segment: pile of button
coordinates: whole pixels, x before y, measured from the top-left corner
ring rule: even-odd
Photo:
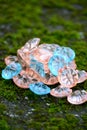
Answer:
[[[6,67],[3,71],[2,69],[2,77],[5,79],[13,79],[13,82],[18,86],[22,88],[28,88],[33,92],[38,95],[42,95],[49,94],[49,93],[53,96],[58,98],[67,97],[68,102],[69,102],[72,104],[77,104],[75,105],[81,104],[85,102],[87,102],[87,92],[84,90],[77,90],[73,92],[71,88],[76,86],[77,83],[80,83],[85,81],[86,79],[87,81],[87,72],[83,70],[77,70],[77,68],[74,58],[75,60],[75,53],[71,48],[62,46],[62,47],[56,44],[44,44],[38,45],[40,41],[40,39],[38,38],[33,38],[33,39],[28,41],[22,48],[17,51],[17,56],[9,56],[5,58]],[[51,89],[46,85],[52,85],[57,83],[60,83],[60,85],[58,85],[58,87]]]

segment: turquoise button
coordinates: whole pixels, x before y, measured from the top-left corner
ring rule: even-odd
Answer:
[[[50,70],[53,75],[58,76],[58,72],[61,68],[65,66],[66,62],[65,62],[64,58],[59,55],[55,55],[51,57],[48,63],[48,66]]]
[[[36,94],[39,95],[44,95],[50,93],[50,88],[43,83],[41,82],[36,82],[38,83],[33,83],[29,85],[30,90]]]
[[[67,47],[60,47],[56,48],[56,49],[53,54],[54,55],[55,55],[61,56],[65,59],[66,63],[72,62],[70,61],[74,60],[75,56],[75,53],[71,48]]]
[[[37,72],[40,76],[45,77],[45,75],[43,63],[40,62],[34,59],[31,59],[30,62],[30,67]]]
[[[19,74],[22,69],[22,66],[18,63],[12,62],[11,64],[7,65],[5,69],[3,70],[2,71],[2,78],[7,79],[11,79],[15,76]]]

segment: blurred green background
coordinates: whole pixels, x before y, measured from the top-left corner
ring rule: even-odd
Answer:
[[[4,58],[9,55],[16,55],[17,49],[18,49],[25,44],[25,42],[32,38],[37,37],[41,38],[41,43],[54,43],[58,44],[62,46],[68,46],[75,50],[76,54],[76,58],[75,58],[78,68],[82,70],[83,69],[87,71],[87,0],[44,0],[43,1],[37,0],[0,0],[0,72],[5,67]],[[5,80],[0,77],[0,130],[68,130],[87,130],[87,103],[78,106],[72,105],[67,102],[66,98],[62,99],[58,99],[50,95],[42,96],[38,96],[34,94],[28,90],[21,89],[16,86],[11,80]],[[73,90],[78,89],[83,89],[87,90],[87,80],[85,82],[77,85]],[[56,86],[51,86],[54,87]]]

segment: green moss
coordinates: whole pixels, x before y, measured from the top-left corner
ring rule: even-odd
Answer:
[[[87,129],[87,114],[83,114],[82,116],[83,122],[81,125],[86,129]]]
[[[0,130],[10,130],[10,128],[8,124],[5,120],[1,119],[3,120],[0,120]]]
[[[0,113],[3,114],[5,110],[6,112],[7,109],[7,107],[4,103],[0,103]]]

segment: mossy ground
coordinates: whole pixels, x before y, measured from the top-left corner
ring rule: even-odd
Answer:
[[[45,42],[48,43],[55,43],[61,45],[68,46],[75,50],[76,54],[76,62],[79,69],[83,69],[87,71],[87,0],[68,0],[70,1],[64,0],[45,0],[41,1],[37,0],[0,0],[0,73],[5,66],[4,62],[4,58],[9,55],[16,55],[17,49],[24,45],[27,40],[36,37],[41,37],[41,43]],[[5,80],[0,77],[0,130],[68,130],[73,130],[71,129],[80,130],[87,130],[87,103],[77,106],[72,105],[67,102],[66,99],[59,99],[55,98],[50,95],[42,96],[38,96],[34,94],[28,90],[21,89],[16,86],[11,80]],[[83,89],[87,90],[87,80],[85,82],[77,85],[77,89]]]

